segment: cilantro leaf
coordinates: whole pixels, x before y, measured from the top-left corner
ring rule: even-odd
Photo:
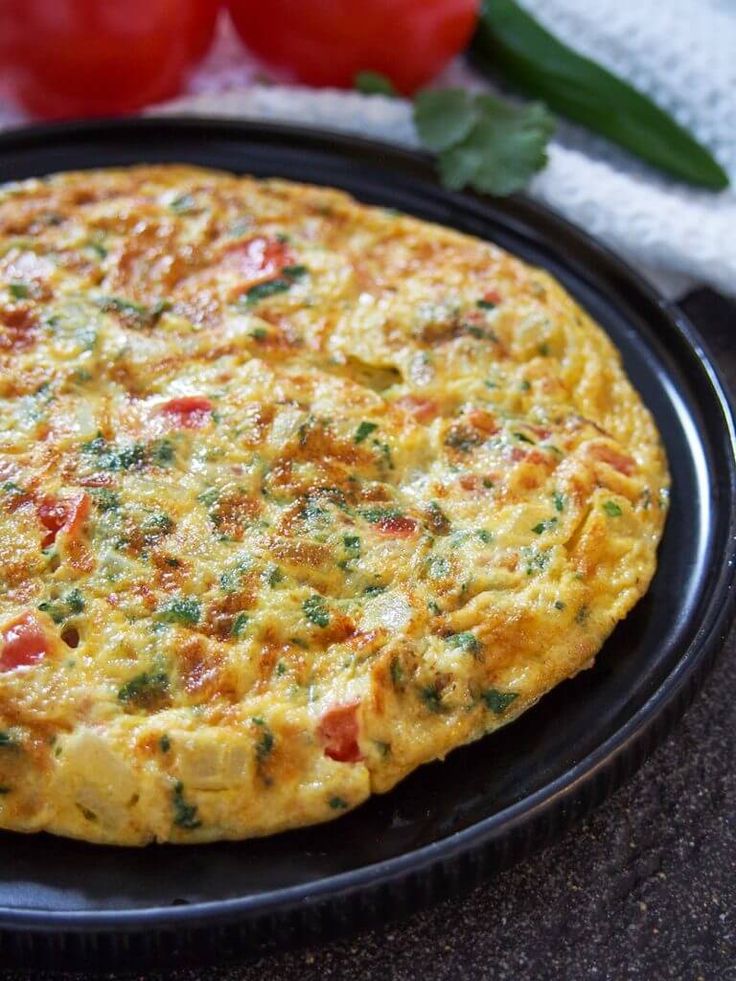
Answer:
[[[354,79],[354,85],[356,90],[366,95],[381,95],[389,97],[396,97],[398,94],[394,85],[388,77],[381,73],[368,70],[357,72]]]
[[[414,120],[420,138],[425,145],[439,154],[439,171],[444,184],[455,191],[469,185],[479,191],[500,196],[510,194],[524,187],[535,173],[544,167],[547,161],[546,146],[554,128],[554,119],[543,104],[536,103],[516,107],[490,94],[473,95],[461,89],[423,91],[415,99]]]
[[[472,95],[463,89],[448,89],[424,90],[417,95],[414,102],[414,121],[421,140],[427,148],[440,153],[459,143],[468,137],[478,121],[478,110]]]

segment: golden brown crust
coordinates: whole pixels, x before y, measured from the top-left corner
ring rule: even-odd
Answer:
[[[382,209],[365,208],[338,191],[175,166],[61,174],[0,188],[0,561],[0,826],[123,844],[247,837],[328,819],[391,787],[412,769],[511,720],[559,682],[591,663],[607,634],[648,588],[667,504],[667,466],[653,422],[626,378],[613,345],[553,279],[486,243]]]

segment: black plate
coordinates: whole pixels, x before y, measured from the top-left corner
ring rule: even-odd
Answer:
[[[593,807],[633,771],[686,707],[724,636],[733,604],[736,549],[736,484],[734,419],[718,374],[693,327],[614,256],[544,208],[520,198],[498,201],[441,190],[424,156],[349,138],[272,126],[205,121],[145,119],[18,132],[0,137],[0,180],[15,179],[58,170],[155,161],[187,161],[261,175],[273,175],[343,187],[363,201],[389,206],[484,237],[553,272],[606,329],[624,355],[627,371],[653,413],[666,443],[673,476],[672,501],[657,574],[647,596],[604,646],[594,669],[559,687],[511,727],[414,774],[389,795],[375,799],[334,824],[243,843],[117,850],[42,836],[0,835],[0,955],[5,963],[121,967],[199,957],[217,959],[269,944],[283,946],[409,911],[450,892],[471,887],[484,875],[539,847]]]

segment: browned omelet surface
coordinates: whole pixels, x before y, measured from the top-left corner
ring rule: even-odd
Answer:
[[[261,835],[338,816],[423,764],[510,721],[556,684],[590,664],[607,635],[648,588],[664,520],[668,476],[658,435],[608,339],[553,279],[487,243],[389,211],[364,207],[336,191],[172,165],[58,175],[0,187],[0,827],[26,831],[45,830],[99,842],[200,841]]]

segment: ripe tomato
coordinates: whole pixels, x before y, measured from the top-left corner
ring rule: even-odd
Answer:
[[[0,87],[31,112],[49,118],[104,115],[131,111],[177,93],[189,71],[203,55],[212,39],[218,10],[218,0],[125,0],[124,4],[113,0],[0,0],[0,75],[4,83]]]
[[[242,39],[253,52],[275,68],[290,70],[300,80],[312,85],[352,87],[357,73],[365,69],[388,75],[399,91],[409,94],[439,72],[469,41],[480,6],[479,0],[323,0],[269,0],[268,4],[250,0],[228,0],[233,21]]]

